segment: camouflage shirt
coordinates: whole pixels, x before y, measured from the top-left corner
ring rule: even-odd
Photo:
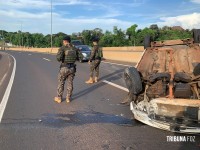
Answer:
[[[93,45],[93,47],[91,53],[89,61],[90,60],[91,61],[97,59],[101,60],[101,57],[99,57],[97,52],[102,48],[98,45]]]
[[[60,47],[58,51],[56,56],[57,60],[58,61],[64,63],[73,63],[80,58],[84,57],[82,55],[82,54],[79,49],[76,48],[70,44],[65,46]],[[75,55],[75,56],[73,55],[66,57],[66,51],[74,51]]]

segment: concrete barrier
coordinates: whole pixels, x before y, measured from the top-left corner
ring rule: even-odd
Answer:
[[[57,53],[58,49],[59,48],[52,48],[54,49],[48,48],[28,48],[20,47],[22,48],[18,47],[16,48],[11,48],[9,49],[15,51],[19,51],[34,52],[49,53]]]
[[[144,47],[142,46],[135,46],[137,47],[131,46],[127,46],[129,47],[103,47],[103,50],[106,51],[143,51],[144,49]]]
[[[132,46],[128,47],[103,47],[103,52],[105,60],[106,59],[117,61],[132,62],[130,63],[134,62],[138,62],[141,57],[144,50],[144,47],[143,46],[139,46],[135,47]]]
[[[139,46],[137,47],[103,47],[103,50],[104,58],[109,60],[129,62],[138,62],[141,57],[144,50],[144,48],[143,46]],[[52,48],[54,49],[48,48],[10,48],[10,50],[19,51],[36,52],[47,53],[51,53],[56,54],[58,50],[58,48]]]

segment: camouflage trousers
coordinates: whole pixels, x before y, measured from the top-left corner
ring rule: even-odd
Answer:
[[[90,77],[93,77],[94,71],[95,73],[95,77],[99,77],[99,69],[101,61],[102,60],[94,60],[91,62],[90,71]]]
[[[58,97],[62,97],[64,90],[65,81],[67,80],[67,96],[65,97],[71,98],[73,89],[73,80],[76,72],[76,68],[74,67],[69,68],[67,67],[61,67],[58,75],[58,82],[57,95]]]

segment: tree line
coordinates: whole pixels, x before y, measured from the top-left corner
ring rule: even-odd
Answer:
[[[149,27],[147,27],[143,29],[137,29],[138,25],[135,24],[128,28],[129,29],[123,30],[121,29],[116,26],[113,27],[113,31],[108,31],[103,32],[103,30],[99,28],[96,28],[92,30],[84,30],[81,32],[77,33],[73,33],[70,35],[73,41],[74,40],[78,40],[76,39],[82,40],[83,43],[87,45],[91,45],[91,41],[92,37],[97,36],[100,38],[100,44],[105,47],[120,46],[142,46],[144,41],[144,37],[148,35],[150,35],[154,41],[170,40],[179,39],[184,39],[191,38],[192,36],[192,30],[187,29],[185,30],[183,29],[179,26],[173,27],[165,26],[161,28],[157,27],[159,26],[155,24],[153,24]],[[0,33],[1,37],[0,36],[1,41],[5,41],[7,43],[11,43],[16,46],[35,47],[42,48],[47,47],[51,47],[51,36],[50,34],[44,35],[40,33],[35,33],[23,32],[19,30],[18,32],[8,32],[0,29]],[[60,32],[56,34],[51,35],[53,36],[53,47],[59,47],[62,45],[62,41],[63,37],[67,35],[66,33]]]

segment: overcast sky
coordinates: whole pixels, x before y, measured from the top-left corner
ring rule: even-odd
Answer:
[[[89,29],[100,28],[104,30],[108,30],[112,31],[114,25],[119,27],[117,28],[122,28],[124,30],[134,24],[138,24],[138,28],[142,28],[147,27],[152,24],[157,24],[161,27],[165,25],[170,26],[174,26],[179,25],[186,29],[187,28],[191,29],[194,28],[200,28],[200,0],[52,0],[53,4],[53,33],[63,32],[69,34],[76,32],[80,32],[85,29]],[[22,30],[28,32],[34,33],[39,32],[39,33],[48,34],[52,31],[50,30],[51,16],[51,0],[0,0],[0,29],[11,31],[17,31],[21,29],[21,22],[22,24]]]

